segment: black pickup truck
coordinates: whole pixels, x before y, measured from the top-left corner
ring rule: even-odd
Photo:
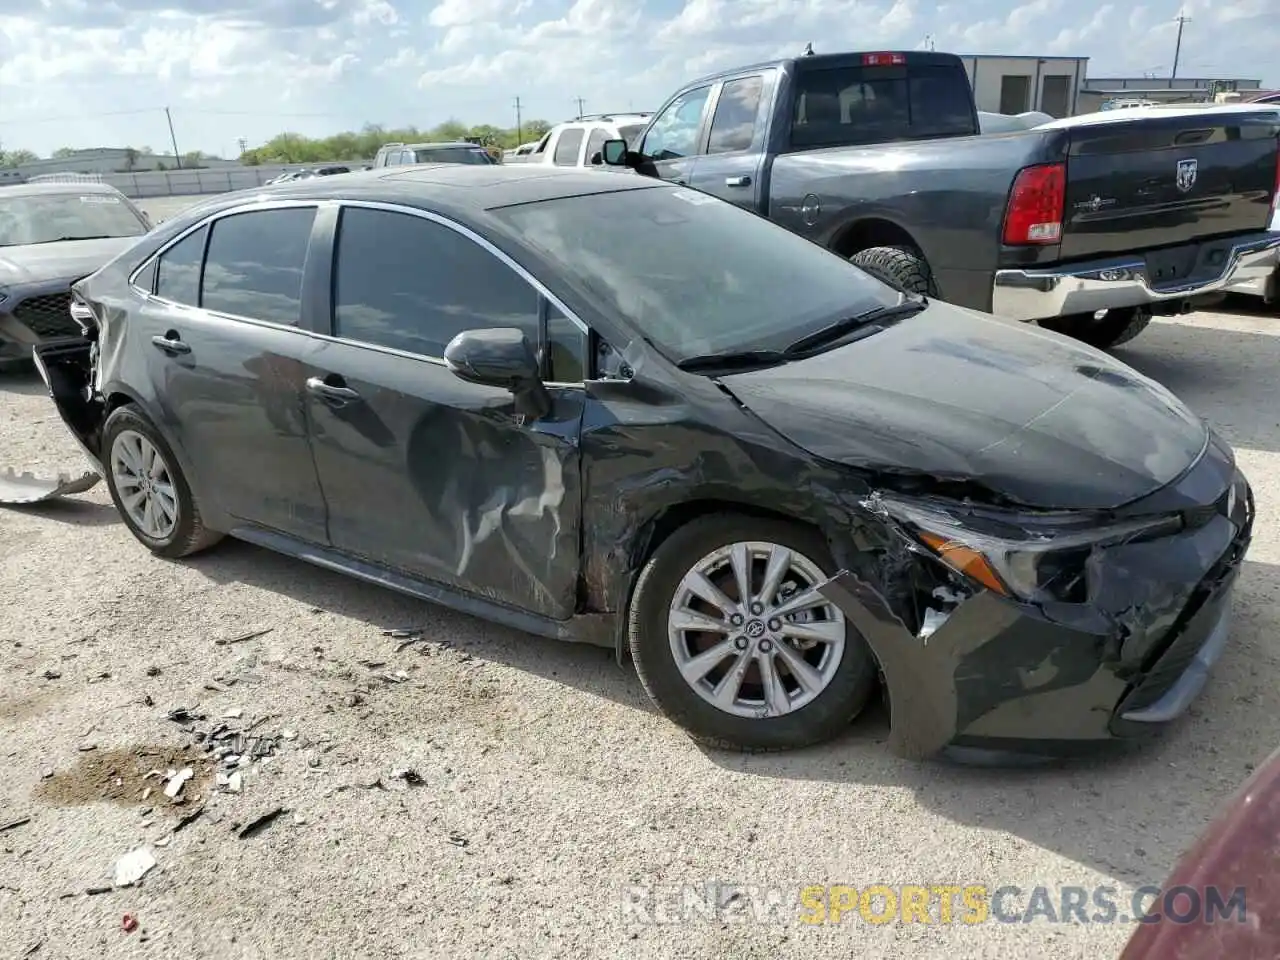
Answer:
[[[1134,338],[1154,315],[1184,312],[1235,285],[1265,277],[1273,285],[1280,242],[1278,202],[1280,114],[1266,107],[1098,115],[1025,131],[982,135],[969,79],[959,57],[934,51],[813,55],[744,67],[690,83],[667,102],[647,127],[634,152],[622,141],[608,141],[594,161],[677,182],[746,207],[846,257],[898,286],[970,308],[1043,325],[1104,348]]]

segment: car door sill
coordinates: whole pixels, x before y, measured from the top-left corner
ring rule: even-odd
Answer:
[[[542,637],[612,647],[615,639],[611,628],[612,615],[582,614],[563,620],[555,620],[488,600],[436,582],[419,579],[379,566],[328,547],[323,547],[274,531],[254,526],[239,526],[228,532],[230,536],[279,553],[472,616]]]

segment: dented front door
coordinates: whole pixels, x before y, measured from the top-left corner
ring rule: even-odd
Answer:
[[[579,549],[580,490],[578,444],[583,391],[552,388],[555,409],[537,422],[524,422],[516,413],[510,391],[466,383],[453,376],[442,363],[402,356],[355,344],[329,343],[313,358],[323,377],[340,380],[347,394],[313,392],[308,401],[317,469],[328,508],[330,543],[343,552],[553,619],[565,619],[573,612]]]

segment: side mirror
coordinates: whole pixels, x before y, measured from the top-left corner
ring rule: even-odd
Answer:
[[[601,154],[604,164],[612,166],[626,166],[628,150],[626,141],[622,139],[612,139],[605,141],[602,147]]]
[[[550,411],[550,397],[542,381],[538,356],[523,331],[515,328],[491,328],[461,331],[445,347],[444,358],[448,369],[458,378],[470,383],[505,388],[516,398],[518,413],[537,419]]]

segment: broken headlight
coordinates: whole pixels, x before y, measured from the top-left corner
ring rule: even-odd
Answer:
[[[907,500],[882,495],[876,504],[905,527],[913,539],[953,570],[1002,596],[1031,601],[1084,602],[1087,598],[1087,560],[1094,549],[1139,538],[1150,539],[1178,532],[1183,527],[1179,516],[1167,516],[1101,524],[1095,519],[1073,514],[1027,514],[978,508],[952,502]]]

